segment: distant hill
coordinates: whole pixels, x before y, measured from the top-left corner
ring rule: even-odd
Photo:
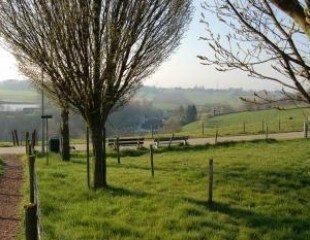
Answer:
[[[0,101],[3,102],[13,102],[32,103],[38,103],[39,99],[39,97],[37,93],[31,86],[28,81],[7,80],[5,81],[1,81],[0,84]]]
[[[208,111],[214,111],[211,109],[216,109],[223,113],[239,111],[243,109],[246,104],[240,100],[240,97],[253,96],[253,91],[245,90],[241,88],[237,88],[221,89],[217,90],[213,89],[195,88],[190,88],[186,89],[180,88],[161,88],[144,86],[138,90],[132,101],[147,102],[152,102],[153,107],[164,110],[172,110],[177,108],[182,105],[185,106],[195,104],[198,109],[208,109]],[[29,83],[28,81],[7,80],[0,82],[0,101],[28,102],[39,103],[39,96]]]
[[[219,90],[212,89],[196,88],[185,89],[181,88],[163,88],[149,87],[145,86],[138,90],[138,91],[133,100],[140,101],[148,101],[152,102],[153,106],[165,110],[169,110],[177,108],[181,105],[186,105],[195,104],[199,109],[206,108],[213,108],[224,109],[224,112],[233,112],[237,111],[244,110],[246,104],[239,97],[248,97],[253,96],[253,91],[248,90],[244,90],[241,88],[219,89]],[[277,94],[276,92],[271,94]]]

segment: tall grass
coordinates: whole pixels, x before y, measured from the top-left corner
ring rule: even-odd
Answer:
[[[217,129],[221,135],[257,134],[264,133],[267,129],[267,125],[270,133],[286,132],[297,131],[302,131],[305,118],[308,118],[310,111],[309,109],[296,109],[286,110],[281,111],[274,109],[269,110],[255,111],[236,113],[208,118],[204,123],[204,134],[207,136],[213,136]],[[202,136],[202,121],[198,121],[187,125],[183,127],[181,133],[186,134],[192,136]]]
[[[53,155],[48,166],[41,157],[37,161],[39,187],[42,211],[43,239],[63,240],[94,239],[208,239],[294,239],[298,240],[310,239],[310,149],[308,140],[293,140],[295,141],[271,142],[226,143],[216,146],[176,147],[169,150],[160,148],[155,154],[155,178],[151,177],[148,150],[122,152],[122,163],[118,166],[115,154],[110,153],[108,159],[108,181],[110,185],[107,190],[91,191],[87,189],[85,157],[82,153],[75,154],[70,162],[61,162],[58,155]],[[214,158],[214,204],[212,208],[207,205],[208,158]]]

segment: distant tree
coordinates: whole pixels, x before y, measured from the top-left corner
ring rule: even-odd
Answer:
[[[190,21],[191,5],[191,0],[137,0],[127,1],[119,0],[57,1],[48,0],[44,1],[30,0],[1,0],[0,5],[0,33],[3,39],[11,46],[16,57],[31,69],[41,69],[49,76],[51,85],[44,85],[72,107],[78,109],[85,120],[90,129],[92,137],[94,158],[94,189],[107,187],[106,174],[105,135],[104,127],[108,116],[111,110],[127,103],[144,78],[154,72],[161,62],[165,60],[179,44],[186,25]]]
[[[174,133],[180,131],[182,126],[180,119],[176,116],[171,116],[164,124],[164,131],[167,132]]]
[[[189,105],[187,108],[185,118],[185,124],[187,124],[193,122],[197,120],[197,110],[195,105]]]
[[[310,93],[309,89],[310,85],[310,49],[309,45],[310,41],[310,0],[266,0],[260,1],[256,0],[252,1],[238,0],[213,0],[211,1],[205,1],[202,5],[204,11],[202,21],[207,28],[206,36],[201,39],[208,42],[209,48],[213,53],[206,56],[199,56],[203,64],[208,65],[215,65],[219,71],[226,71],[238,69],[248,73],[248,75],[255,78],[268,80],[282,85],[282,93],[281,97],[275,97],[268,95],[256,93],[254,100],[248,99],[248,101],[257,102],[297,101],[310,104]],[[221,22],[226,25],[226,28],[222,28],[220,33],[214,29],[210,23],[215,17]],[[271,68],[267,70],[261,67],[262,65]]]

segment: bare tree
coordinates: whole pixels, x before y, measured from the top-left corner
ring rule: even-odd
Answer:
[[[260,1],[256,0],[247,1],[241,0],[225,0],[223,1],[213,0],[211,1],[205,1],[202,5],[204,10],[201,22],[205,24],[207,36],[202,39],[207,41],[210,50],[215,53],[207,56],[197,56],[202,60],[202,64],[211,65],[215,65],[219,71],[228,71],[238,69],[248,73],[249,76],[260,79],[264,79],[276,82],[282,85],[282,96],[279,98],[275,98],[266,94],[260,95],[256,93],[254,99],[249,101],[265,103],[267,102],[288,101],[296,101],[310,104],[310,56],[309,11],[310,1],[287,1],[265,0]],[[216,16],[220,23],[224,25],[221,33],[215,31],[209,21]]]
[[[68,1],[62,0],[56,1],[48,0],[44,1],[30,0],[2,0],[0,4],[0,33],[7,43],[14,48],[14,53],[20,61],[26,62],[34,68],[42,69],[50,78],[51,86],[44,83],[44,88],[50,87],[50,91],[74,108],[78,109],[90,128],[93,143],[94,163],[94,189],[107,186],[106,175],[105,136],[104,125],[111,110],[126,103],[140,85],[142,80],[151,74],[168,56],[179,44],[185,26],[190,20],[191,0],[134,0],[130,1],[114,0],[80,0]]]

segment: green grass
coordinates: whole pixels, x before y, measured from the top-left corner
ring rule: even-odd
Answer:
[[[298,131],[302,131],[305,119],[310,113],[310,109],[296,109],[281,111],[275,109],[256,111],[236,113],[225,115],[220,116],[212,117],[206,120],[204,124],[205,128],[204,133],[207,136],[213,136],[218,128],[218,130],[220,135],[229,135],[252,134],[259,134],[265,132],[268,124],[268,129],[269,133],[287,132]],[[187,125],[182,128],[180,134],[184,134],[192,136],[202,136],[202,121],[198,121]],[[279,127],[279,118],[280,120],[280,130]],[[244,123],[245,125],[245,134],[244,131]]]
[[[170,150],[164,149],[157,150],[154,157],[155,163],[155,178],[151,177],[149,166],[149,154],[147,150],[123,152],[120,166],[116,162],[115,154],[108,154],[108,181],[110,185],[109,190],[89,191],[86,186],[86,174],[85,157],[81,153],[74,154],[71,162],[60,162],[58,155],[53,155],[47,167],[43,158],[37,159],[37,163],[43,230],[43,239],[61,240],[96,239],[174,239],[178,240],[199,239],[239,240],[248,239],[284,239],[305,240],[310,238],[310,149],[308,140],[296,140],[292,141],[256,141],[245,143],[225,143],[215,146],[175,147]],[[208,158],[214,158],[214,204],[212,208],[207,206]]]
[[[35,91],[31,90],[20,90],[18,91],[14,90],[0,89],[0,99],[1,101],[10,102],[15,102],[32,103],[36,103],[38,100],[38,95]]]

